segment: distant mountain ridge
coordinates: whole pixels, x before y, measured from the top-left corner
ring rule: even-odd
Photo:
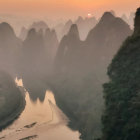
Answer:
[[[64,36],[60,42],[56,56],[55,61],[54,74],[55,74],[53,83],[55,91],[56,101],[59,106],[70,119],[71,121],[69,125],[74,129],[78,129],[81,134],[80,138],[84,140],[90,140],[88,139],[98,138],[101,134],[101,119],[102,111],[104,108],[103,92],[102,85],[105,81],[109,81],[106,72],[107,72],[107,68],[113,57],[118,50],[123,41],[130,35],[132,34],[132,31],[127,23],[120,18],[116,17],[110,12],[105,12],[96,26],[89,32],[87,37],[85,41],[81,41],[79,36],[78,26],[75,24],[72,25],[68,33]]]
[[[85,41],[81,41],[79,35],[78,27],[76,24],[72,25],[67,35],[63,37],[63,38],[60,43],[58,50],[59,54],[63,47],[63,52],[62,56],[66,57],[70,60],[66,54],[69,53],[70,53],[69,50],[71,51],[71,56],[69,55],[70,58],[72,56],[76,59],[72,62],[76,63],[77,59],[78,60],[77,64],[78,66],[81,60],[82,62],[83,68],[88,65],[90,66],[94,64],[95,62],[95,65],[97,60],[101,62],[103,65],[107,65],[109,62],[118,49],[120,45],[126,37],[132,33],[132,32],[128,24],[126,23],[120,18],[115,17],[112,13],[108,12],[106,12],[102,17],[99,22],[89,33]],[[58,53],[56,61],[59,63],[58,61],[63,61],[67,60],[65,58],[61,58],[61,60],[59,60],[58,55],[59,55]],[[67,61],[62,63],[68,65]],[[77,51],[78,54],[77,55],[75,49],[79,49]],[[79,54],[81,58],[77,58],[79,57]],[[74,55],[75,53],[75,57]]]
[[[85,40],[85,37],[86,39],[88,33],[97,23],[97,19],[95,17],[87,18],[87,17],[85,18],[81,17],[80,15],[75,21],[69,20],[63,25],[63,24],[60,25],[55,27],[55,29],[57,33],[59,40],[60,40],[65,36],[63,35],[67,35],[68,31],[69,33],[70,28],[72,25],[73,24],[77,24],[79,32],[79,33],[81,40]]]

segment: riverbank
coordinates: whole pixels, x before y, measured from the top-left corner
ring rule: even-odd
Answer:
[[[18,119],[9,127],[3,130],[0,136],[3,140],[20,140],[30,138],[35,135],[36,135],[38,140],[47,140],[45,139],[54,140],[60,139],[69,140],[79,140],[79,135],[78,131],[72,131],[68,126],[67,128],[68,119],[62,111],[57,107],[53,93],[51,91],[47,91],[46,93],[44,102],[39,101],[39,100],[33,103],[27,91],[25,98],[26,102],[26,106],[24,110]]]
[[[9,115],[5,118],[1,120],[0,121],[0,131],[1,131],[7,127],[11,124],[17,119],[24,109],[26,104],[25,97],[25,93],[23,92],[25,92],[23,87],[18,87],[21,93],[20,99],[20,103],[18,107],[17,105],[17,108]]]
[[[101,116],[103,108],[103,106],[102,89],[99,82],[98,81],[94,82],[93,83],[94,79],[90,78],[88,74],[85,78],[73,78],[75,77],[69,78],[65,78],[65,76],[62,76],[58,75],[58,76],[50,78],[50,83],[47,83],[54,94],[55,95],[56,103],[58,106],[70,120],[68,124],[68,125],[72,130],[76,130],[79,131],[80,135],[80,139],[85,140],[93,140],[100,137],[101,135],[101,130],[102,126],[101,121]],[[92,83],[97,84],[95,89]],[[84,79],[89,79],[87,80]]]

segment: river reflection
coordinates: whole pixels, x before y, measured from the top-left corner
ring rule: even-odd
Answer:
[[[25,93],[26,105],[25,109],[17,120],[10,126],[4,130],[0,133],[0,138],[4,139],[5,140],[21,140],[24,138],[32,136],[32,138],[39,140],[79,140],[79,134],[77,131],[73,131],[69,128],[67,126],[68,120],[67,118],[59,108],[57,107],[54,96],[52,92],[48,90],[49,91],[46,91],[44,102],[41,102],[38,98],[35,103],[31,100],[28,92]],[[23,86],[22,81],[17,81],[18,85]]]

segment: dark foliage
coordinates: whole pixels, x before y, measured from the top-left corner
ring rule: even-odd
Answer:
[[[8,125],[10,123],[23,111],[25,103],[22,95],[20,90],[19,89],[16,85],[14,81],[10,75],[5,72],[1,71],[0,72],[0,130],[4,127]],[[9,117],[10,115],[10,119]]]
[[[105,104],[106,108],[104,114],[102,118],[103,126],[103,140],[140,140],[140,118],[139,120],[140,114],[140,36],[139,31],[138,31],[140,26],[139,22],[140,16],[140,9],[138,9],[136,14],[135,23],[135,29],[134,34],[125,41],[115,57],[114,58],[108,69],[108,74],[110,79],[109,83],[104,84],[104,92]]]

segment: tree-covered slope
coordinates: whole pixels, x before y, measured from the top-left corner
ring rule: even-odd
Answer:
[[[9,124],[16,118],[17,118],[22,111],[23,111],[25,103],[25,101],[21,92],[10,75],[5,72],[1,71],[0,72],[0,130],[4,128],[2,127],[5,127]]]
[[[136,13],[135,22],[135,27],[134,32],[132,36],[127,38],[114,58],[108,69],[108,74],[110,79],[109,83],[104,84],[104,92],[105,104],[106,108],[104,114],[102,118],[103,126],[103,140],[140,140],[140,8],[138,8]]]

